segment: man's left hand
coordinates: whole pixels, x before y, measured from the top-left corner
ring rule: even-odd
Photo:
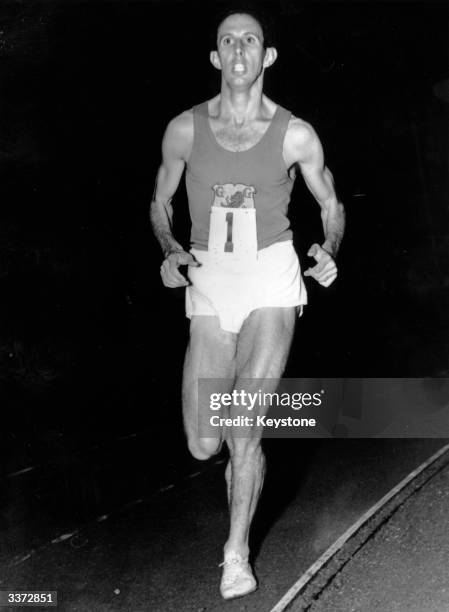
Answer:
[[[304,276],[310,276],[325,287],[330,286],[337,276],[337,266],[332,256],[324,249],[320,245],[315,243],[310,248],[307,254],[309,257],[313,257],[317,262],[315,266],[309,268],[304,272]]]

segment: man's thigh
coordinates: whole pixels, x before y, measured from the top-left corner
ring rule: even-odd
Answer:
[[[223,435],[221,426],[211,429],[209,422],[211,414],[210,409],[210,399],[205,393],[199,394],[199,379],[214,379],[213,388],[213,393],[231,393],[235,377],[235,362],[237,335],[230,332],[223,331],[220,327],[218,317],[203,315],[195,315],[191,317],[190,332],[190,340],[186,353],[183,377],[183,413],[185,430],[187,434],[190,449],[196,458],[205,458],[209,455],[214,454],[220,447]]]
[[[190,365],[195,372],[200,377],[216,377],[234,375],[235,360],[236,356],[237,334],[223,330],[220,325],[218,316],[198,315],[191,316],[189,345],[187,350],[186,359],[190,361]]]
[[[198,385],[200,379],[214,379],[214,392],[221,393],[229,393],[232,389],[235,377],[235,365],[237,338],[237,334],[222,330],[220,326],[218,316],[196,315],[191,317],[190,330],[190,338],[186,353],[183,376],[183,406],[184,418],[187,423],[191,420],[196,423],[203,413],[206,418],[208,414],[208,406],[206,398],[198,395]]]
[[[237,341],[236,368],[236,377],[261,379],[266,378],[279,379],[284,371],[294,333],[297,307],[267,307],[254,310],[245,321]]]
[[[246,405],[235,404],[231,409],[231,417],[251,417],[253,421],[239,422],[238,426],[232,427],[227,431],[227,442],[230,447],[237,445],[250,446],[258,444],[262,433],[262,428],[257,426],[257,416],[266,415],[270,406],[269,401],[265,401],[266,394],[274,393],[278,386],[279,380],[285,368],[293,336],[296,317],[296,307],[282,308],[275,308],[263,308],[253,311],[246,321],[237,342],[236,378],[234,387],[238,394],[241,390],[246,394],[251,394],[252,399],[252,409],[248,410],[248,396],[246,396]]]

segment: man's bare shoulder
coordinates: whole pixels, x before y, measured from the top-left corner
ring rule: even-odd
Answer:
[[[193,143],[194,132],[193,113],[193,109],[189,109],[174,117],[168,124],[164,136],[163,146],[165,150],[171,151],[183,158],[187,160],[190,154]]]
[[[298,117],[292,116],[288,125],[284,141],[284,149],[287,157],[293,162],[299,162],[307,160],[310,156],[321,150],[321,144],[318,136],[312,125],[306,121]]]
[[[312,144],[318,137],[312,125],[306,121],[292,115],[288,124],[286,136],[291,142],[297,146],[306,146]]]
[[[171,136],[178,137],[189,137],[191,134],[193,137],[193,109],[190,109],[183,112],[172,119],[169,123],[167,127],[167,131]]]

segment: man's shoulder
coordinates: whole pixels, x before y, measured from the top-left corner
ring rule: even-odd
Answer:
[[[193,108],[181,113],[170,120],[167,126],[166,135],[182,138],[189,138],[191,135],[193,138]]]
[[[193,108],[183,112],[170,120],[165,131],[163,142],[163,149],[166,155],[181,158],[187,161],[190,155],[193,143],[194,130],[193,125]]]
[[[312,125],[306,121],[296,116],[292,115],[289,121],[287,129],[286,136],[290,141],[298,146],[310,143],[318,137]]]
[[[317,134],[311,124],[304,120],[292,115],[289,122],[284,140],[284,153],[287,159],[292,162],[300,162],[308,158],[321,148],[321,144]]]

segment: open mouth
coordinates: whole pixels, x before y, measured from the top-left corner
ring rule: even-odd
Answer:
[[[241,74],[245,72],[246,70],[245,66],[241,63],[238,63],[234,64],[232,69],[234,73],[239,74]]]

